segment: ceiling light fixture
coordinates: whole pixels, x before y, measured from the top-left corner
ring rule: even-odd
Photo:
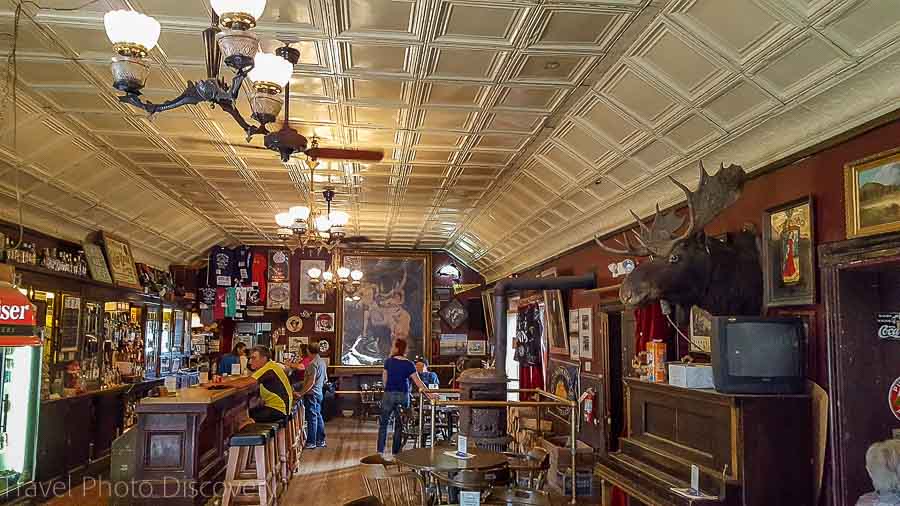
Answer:
[[[546,63],[544,67],[546,71],[547,70],[555,70],[559,68],[560,67],[560,63],[556,61],[551,61]]]
[[[158,42],[161,30],[159,22],[153,18],[132,10],[118,10],[107,12],[104,17],[105,30],[117,56],[113,57],[111,66],[115,88],[124,93],[119,100],[145,111],[152,115],[187,105],[208,102],[230,114],[246,134],[248,142],[253,135],[268,133],[266,125],[275,121],[282,108],[282,95],[300,55],[299,50],[288,46],[278,48],[274,54],[259,53],[259,38],[252,30],[266,7],[266,0],[212,0],[212,25],[203,32],[206,55],[207,79],[197,82],[189,81],[186,89],[176,98],[157,104],[142,99],[141,94],[150,71],[148,55]],[[252,116],[259,124],[253,125],[243,118],[235,105],[244,79],[251,81],[253,91],[250,98]],[[222,59],[235,72],[230,85],[218,77]]]

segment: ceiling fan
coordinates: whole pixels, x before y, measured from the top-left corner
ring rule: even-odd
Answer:
[[[289,122],[290,114],[290,82],[284,86],[284,121],[280,130],[266,133],[263,146],[251,145],[231,145],[237,147],[271,150],[279,153],[282,161],[287,163],[293,155],[304,154],[309,160],[330,159],[355,161],[378,162],[384,159],[384,151],[331,148],[323,148],[318,146],[318,141],[315,137],[308,139],[291,126]],[[275,49],[275,54],[294,64],[299,61],[300,51],[288,44]],[[208,141],[212,144],[218,143]]]

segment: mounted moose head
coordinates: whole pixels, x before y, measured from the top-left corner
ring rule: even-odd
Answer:
[[[700,182],[697,190],[693,192],[672,177],[671,181],[685,192],[688,206],[688,224],[680,234],[676,234],[686,221],[672,212],[661,214],[658,204],[652,225],[646,226],[632,210],[632,215],[638,223],[640,232],[632,230],[625,234],[625,242],[616,241],[622,248],[607,247],[595,236],[596,243],[604,250],[617,255],[633,257],[650,257],[648,261],[640,263],[625,279],[620,289],[620,299],[628,306],[638,306],[660,300],[676,303],[686,308],[696,305],[715,315],[759,315],[762,303],[762,275],[759,257],[759,249],[754,231],[746,230],[729,238],[727,242],[707,238],[703,229],[723,210],[737,201],[748,174],[738,165],[722,166],[714,177],[708,174],[700,162]],[[633,244],[629,238],[629,233],[635,237],[637,244]]]

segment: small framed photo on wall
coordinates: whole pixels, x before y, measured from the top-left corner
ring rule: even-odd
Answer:
[[[813,197],[808,196],[766,210],[763,217],[763,264],[765,303],[766,307],[809,305],[815,303],[816,287],[814,217]]]

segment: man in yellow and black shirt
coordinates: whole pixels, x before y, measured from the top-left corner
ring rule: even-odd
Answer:
[[[254,371],[251,377],[258,382],[260,397],[263,404],[250,410],[249,416],[259,423],[266,423],[275,422],[283,418],[288,413],[292,406],[292,387],[287,375],[281,365],[274,361],[270,360],[270,353],[267,347],[257,346],[252,349],[250,357],[250,368]]]

